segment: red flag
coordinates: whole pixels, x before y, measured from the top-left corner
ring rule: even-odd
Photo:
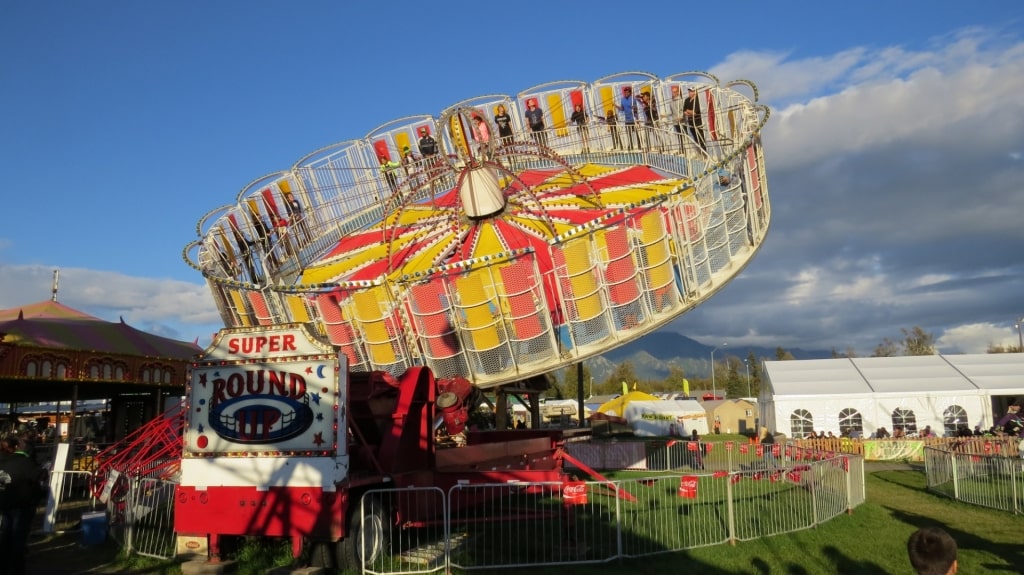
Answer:
[[[725,447],[727,451],[732,451],[734,446],[734,442],[732,441],[728,441],[725,443]]]
[[[727,476],[730,474],[726,471],[716,471],[712,474],[714,478],[722,478]]]
[[[711,443],[706,443],[705,446],[705,453],[709,454],[711,453],[713,448],[713,444]]]
[[[802,477],[801,472],[795,469],[795,468],[786,474],[787,479],[795,483],[799,483]]]
[[[992,445],[990,442],[986,441],[984,444],[984,452],[989,455],[992,451]]]
[[[847,457],[842,457],[842,465],[843,469],[845,472],[849,472],[850,465],[849,462],[849,458]]]
[[[734,484],[738,483],[741,479],[741,475],[737,474],[730,476],[730,481],[733,485]]]
[[[764,446],[761,444],[757,444],[756,449],[756,453],[757,457],[763,457],[764,453]]]
[[[673,440],[669,440],[666,445],[667,448],[671,448],[673,446],[678,442],[676,439],[671,439]]]
[[[753,480],[758,481],[762,479],[762,472],[755,472],[751,477]]]
[[[780,471],[775,471],[770,474],[770,481],[774,483],[775,482],[776,482],[780,479],[781,473]]]
[[[688,450],[691,451],[697,451],[699,446],[696,442],[688,442]]]
[[[786,452],[785,452],[787,457],[792,457],[793,455],[793,450],[791,446],[787,446],[786,448]]]
[[[678,495],[681,497],[691,499],[696,499],[698,495],[698,482],[699,478],[696,476],[682,476],[680,479],[680,485],[678,491]]]
[[[747,444],[741,444],[739,448],[739,452],[742,454],[747,454],[749,450]]]
[[[772,446],[772,454],[776,457],[780,456],[781,450],[781,446],[780,446],[776,444]]]

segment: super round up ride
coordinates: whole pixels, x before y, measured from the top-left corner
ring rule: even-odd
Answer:
[[[291,169],[263,176],[244,187],[234,202],[208,212],[197,224],[198,238],[184,249],[185,260],[205,277],[226,327],[308,322],[347,357],[351,371],[386,371],[398,376],[412,365],[426,365],[439,377],[463,376],[481,389],[524,381],[605,352],[658,329],[704,301],[740,273],[762,245],[771,217],[760,134],[770,114],[750,81],[721,82],[709,73],[687,72],[661,78],[645,72],[623,72],[591,82],[559,81],[531,87],[514,95],[486,95],[459,102],[437,115],[409,116],[388,122],[361,138],[322,148],[300,159]],[[532,131],[524,116],[531,103],[543,113],[544,131]],[[637,94],[636,125],[627,125],[623,94]],[[675,122],[688,95],[695,98],[694,121]],[[494,118],[508,112],[512,134],[502,137]],[[420,146],[423,135],[436,142],[436,152]],[[583,125],[572,121],[573,110],[586,112]],[[640,93],[658,113],[644,113]]]

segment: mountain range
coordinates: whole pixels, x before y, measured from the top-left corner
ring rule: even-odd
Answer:
[[[668,376],[672,367],[680,367],[688,377],[710,377],[711,353],[715,346],[706,345],[676,332],[662,331],[638,339],[607,352],[603,355],[585,360],[585,364],[596,382],[604,381],[614,370],[616,366],[624,361],[630,361],[638,378],[645,380],[660,380]],[[751,354],[760,359],[776,359],[776,348],[749,346],[719,347],[715,357],[715,362],[724,362],[726,357],[733,356],[743,360]],[[832,350],[806,350],[798,348],[784,349],[796,359],[820,359],[832,357]]]

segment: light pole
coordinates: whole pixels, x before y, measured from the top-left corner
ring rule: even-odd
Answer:
[[[715,362],[714,358],[715,352],[722,347],[724,347],[728,344],[726,343],[721,344],[723,345],[713,348],[710,354],[711,358],[711,377],[713,389],[713,399],[717,399],[717,393],[715,379]]]
[[[749,360],[744,358],[744,362],[746,371],[746,375],[748,390],[748,397],[751,397],[750,376],[749,365]]]
[[[1018,352],[1024,353],[1024,336],[1022,336],[1022,324],[1024,324],[1024,317],[1019,317],[1015,326],[1018,332],[1018,339],[1019,343]]]

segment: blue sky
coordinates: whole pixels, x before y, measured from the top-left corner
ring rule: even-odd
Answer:
[[[989,343],[1016,343],[1015,319],[1024,315],[1024,17],[1020,2],[867,2],[849,3],[792,2],[715,4],[703,11],[679,2],[609,3],[546,2],[534,5],[478,2],[357,3],[318,1],[266,2],[13,1],[0,3],[0,149],[6,215],[0,234],[0,309],[48,299],[53,269],[61,269],[60,300],[71,307],[168,336],[207,343],[220,322],[202,278],[180,257],[203,213],[230,202],[249,181],[285,168],[321,146],[360,137],[388,120],[415,114],[436,114],[452,103],[483,94],[508,93],[555,80],[592,80],[616,72],[645,71],[663,76],[693,70],[711,71],[723,80],[753,80],[774,112],[765,132],[767,169],[774,212],[773,226],[761,255],[729,287],[667,328],[711,344],[853,349],[864,355],[884,338],[900,339],[900,328],[920,325],[937,336],[941,352],[982,352]]]

